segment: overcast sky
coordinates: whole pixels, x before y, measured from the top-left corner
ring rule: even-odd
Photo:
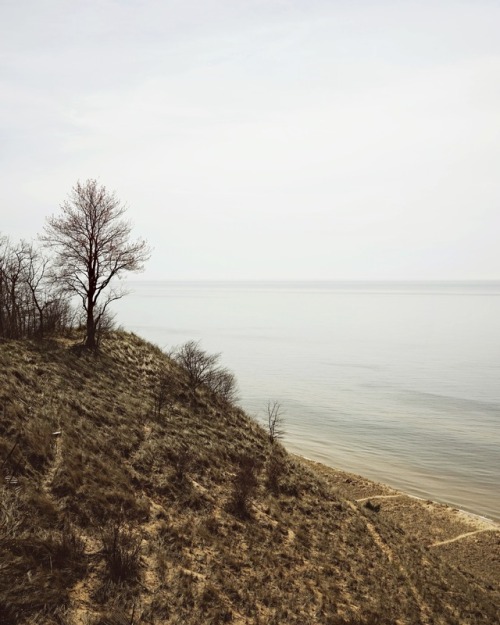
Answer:
[[[0,0],[0,231],[14,239],[35,237],[47,216],[56,211],[78,179],[96,178],[127,203],[135,234],[147,238],[155,250],[143,278],[158,279],[500,279],[500,2],[483,0],[384,1],[375,0]]]

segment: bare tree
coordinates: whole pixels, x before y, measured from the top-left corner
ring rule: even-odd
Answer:
[[[56,253],[53,269],[54,278],[65,292],[77,296],[81,299],[86,319],[85,347],[97,348],[97,329],[109,304],[125,295],[125,291],[113,287],[112,280],[129,271],[135,272],[143,270],[143,264],[150,256],[149,247],[144,240],[130,241],[131,224],[123,218],[126,209],[116,196],[94,180],[90,179],[83,183],[78,182],[65,202],[61,206],[62,215],[49,217],[41,239],[49,247],[54,249]]]
[[[284,427],[284,419],[280,403],[276,401],[269,401],[267,406],[268,426],[268,433],[271,444],[273,444],[284,437],[285,432]]]
[[[56,303],[63,304],[64,300],[61,296],[56,294],[47,279],[48,271],[49,259],[45,256],[31,243],[21,241],[21,248],[25,254],[24,275],[24,281],[30,295],[31,304],[30,308],[31,332],[36,335],[42,337],[47,329],[53,329],[47,320],[52,316]]]
[[[45,333],[63,329],[68,321],[69,304],[66,296],[56,292],[47,278],[48,259],[31,243],[21,241],[13,246],[6,237],[0,237],[0,335],[7,338],[42,337]]]
[[[21,338],[24,334],[26,318],[24,313],[26,308],[26,291],[24,287],[23,275],[26,259],[22,246],[12,245],[8,238],[2,237],[0,245],[0,328],[2,336],[9,338]]]
[[[284,418],[281,405],[277,400],[268,402],[267,408],[268,426],[268,436],[271,444],[270,448],[270,452],[266,466],[266,482],[268,487],[271,492],[277,495],[280,491],[282,478],[286,470],[286,454],[282,446],[275,444],[284,438],[285,433],[284,424]]]

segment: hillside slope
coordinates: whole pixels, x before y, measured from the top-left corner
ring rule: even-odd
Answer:
[[[184,371],[157,348],[133,335],[121,332],[110,335],[97,356],[81,350],[69,339],[38,343],[12,341],[0,343],[0,464],[1,468],[0,543],[0,624],[46,623],[102,625],[233,623],[266,624],[491,624],[500,622],[499,532],[494,531],[477,539],[488,541],[481,553],[490,560],[469,558],[461,543],[460,558],[447,541],[470,527],[465,519],[449,524],[420,523],[429,510],[406,505],[410,516],[398,513],[399,496],[365,481],[292,457],[279,445],[271,445],[263,429],[236,406],[206,388],[192,389]],[[160,371],[167,382],[162,413],[155,409]]]

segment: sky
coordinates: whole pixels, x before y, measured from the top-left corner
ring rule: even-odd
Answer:
[[[0,0],[0,232],[15,240],[36,238],[48,216],[57,212],[76,182],[94,177],[122,200],[133,225],[133,236],[146,238],[154,250],[141,279],[198,280],[455,280],[500,279],[500,2],[496,0],[390,0],[22,0]]]

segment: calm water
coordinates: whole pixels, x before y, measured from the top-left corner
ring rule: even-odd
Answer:
[[[196,338],[208,352],[222,352],[222,363],[237,374],[242,407],[259,419],[263,418],[268,400],[280,400],[286,414],[287,448],[335,467],[356,472],[426,498],[447,502],[500,521],[500,283],[212,283],[130,282],[133,293],[115,304],[118,323],[167,349]]]

